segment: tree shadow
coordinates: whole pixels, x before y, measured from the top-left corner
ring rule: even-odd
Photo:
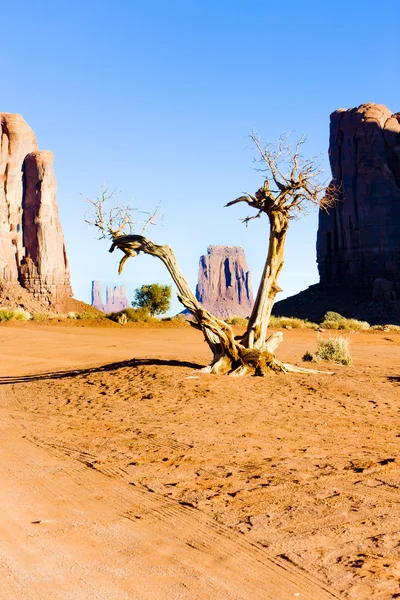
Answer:
[[[29,375],[0,377],[0,385],[14,384],[38,381],[60,379],[96,373],[116,371],[125,367],[136,368],[142,366],[161,366],[182,367],[194,369],[199,369],[205,366],[193,362],[177,360],[155,359],[132,359],[124,361],[120,361],[106,364],[95,367],[91,367],[66,371],[50,372],[46,372]]]

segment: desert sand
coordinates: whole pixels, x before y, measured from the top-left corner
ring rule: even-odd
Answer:
[[[209,352],[199,333],[189,328],[115,327],[67,327],[25,323],[0,326],[0,409],[1,413],[0,494],[0,597],[6,599],[225,599],[294,599],[324,600],[329,598],[386,599],[400,597],[400,454],[400,334],[393,333],[348,334],[354,362],[350,367],[333,366],[334,375],[272,374],[264,378],[246,377],[237,379],[200,373],[197,368],[208,363]],[[277,358],[300,365],[303,352],[316,349],[316,332],[286,331]]]

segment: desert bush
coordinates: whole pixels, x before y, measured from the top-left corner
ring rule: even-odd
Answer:
[[[180,323],[187,323],[187,316],[184,314],[180,313],[170,318],[171,322]]]
[[[149,311],[145,308],[128,308],[122,311],[126,315],[128,322],[153,322],[157,320],[157,319],[150,315]]]
[[[371,326],[371,330],[386,331],[393,331],[397,332],[400,331],[400,326],[398,325],[389,324],[385,325],[377,325]]]
[[[30,313],[21,308],[14,309],[14,310],[6,308],[0,308],[0,322],[4,321],[13,320],[23,320],[25,321],[30,319],[31,317]]]
[[[367,331],[370,327],[369,323],[365,321],[361,321],[354,319],[346,319],[343,316],[341,320],[324,320],[321,324],[321,328],[326,329],[346,330],[361,331]]]
[[[49,320],[53,318],[57,318],[55,317],[58,316],[51,313],[39,312],[37,312],[32,314],[32,320],[35,321],[39,322]]]
[[[248,321],[246,318],[238,316],[231,316],[224,320],[227,324],[232,325],[247,327]]]
[[[0,311],[0,322],[4,322],[13,319],[14,315],[12,310],[4,308],[1,308]]]
[[[310,321],[292,317],[279,317],[271,316],[269,323],[269,327],[276,328],[280,328],[291,327],[297,329],[309,329],[316,330],[319,328],[318,324],[311,322]]]
[[[76,313],[76,314],[75,318],[79,320],[91,320],[101,318],[103,318],[103,315],[100,315],[96,313],[86,312],[82,312],[84,313]]]
[[[32,319],[31,318],[31,314],[27,311],[21,308],[16,308],[18,309],[13,310],[13,318],[16,320],[20,320],[24,321]]]
[[[338,313],[333,311],[327,311],[324,316],[323,321],[327,321],[331,322],[336,321],[341,321],[346,318],[344,317]]]
[[[71,319],[75,319],[77,318],[77,314],[75,312],[71,311],[66,315],[66,318]]]
[[[307,351],[306,352],[303,356],[302,359],[304,361],[310,362],[315,360],[315,358],[313,354],[311,352]]]
[[[330,337],[325,339],[321,336],[318,336],[317,341],[317,350],[315,354],[311,354],[308,350],[303,356],[303,360],[316,362],[320,361],[333,362],[343,365],[351,365],[352,361],[349,346],[349,341],[342,336],[334,337]]]
[[[154,322],[158,320],[150,315],[147,309],[143,308],[138,308],[136,309],[132,308],[128,308],[116,313],[110,313],[106,315],[106,318],[110,319],[116,322],[120,322],[121,315],[125,314],[127,322]]]

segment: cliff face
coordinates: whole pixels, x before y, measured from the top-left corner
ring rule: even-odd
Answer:
[[[106,290],[106,302],[103,304],[101,285],[100,281],[92,281],[92,306],[105,313],[118,312],[126,308],[131,307],[127,299],[127,295],[126,286],[122,285],[123,286],[107,287]]]
[[[53,156],[51,152],[38,150],[35,135],[20,115],[0,113],[0,280],[23,287],[34,297],[49,305],[53,305],[64,299],[72,296],[67,259],[56,199],[56,182],[53,169]]]
[[[349,110],[339,109],[331,115],[329,152],[334,185],[338,188],[336,205],[326,213],[321,210],[317,240],[317,260],[321,284],[350,284],[356,287],[371,290],[375,279],[382,278],[394,283],[396,290],[400,285],[400,113],[393,114],[383,105],[365,104]]]
[[[254,303],[251,284],[251,276],[243,249],[239,247],[222,246],[210,245],[207,250],[207,255],[201,256],[199,267],[199,275],[196,296],[203,306],[213,314],[220,317],[236,316],[249,317]]]

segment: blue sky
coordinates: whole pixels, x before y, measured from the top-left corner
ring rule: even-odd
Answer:
[[[126,284],[131,296],[135,287],[150,282],[171,283],[164,266],[148,255],[129,260],[121,277],[117,276],[118,255],[108,253],[108,242],[99,242],[84,221],[84,196],[97,196],[102,183],[121,190],[120,201],[148,211],[161,201],[164,217],[162,226],[150,229],[153,242],[171,244],[191,285],[196,286],[199,257],[210,244],[243,245],[256,288],[267,252],[268,220],[256,220],[246,229],[238,219],[247,215],[246,206],[223,207],[243,191],[256,191],[262,179],[253,169],[254,152],[247,136],[255,128],[262,137],[274,140],[281,132],[292,131],[294,138],[307,134],[306,154],[319,155],[326,168],[330,112],[368,102],[384,103],[394,112],[400,111],[400,37],[398,33],[398,2],[353,1],[169,0],[128,1],[22,0],[17,3],[1,3],[2,29],[0,44],[2,58],[0,111],[21,113],[37,135],[40,148],[53,150],[58,188],[58,201],[70,264],[72,284],[76,297],[89,302],[92,278],[101,280],[105,285]],[[285,265],[280,282],[284,298],[318,281],[315,257],[317,213],[312,211],[309,216],[293,223],[288,238]]]

